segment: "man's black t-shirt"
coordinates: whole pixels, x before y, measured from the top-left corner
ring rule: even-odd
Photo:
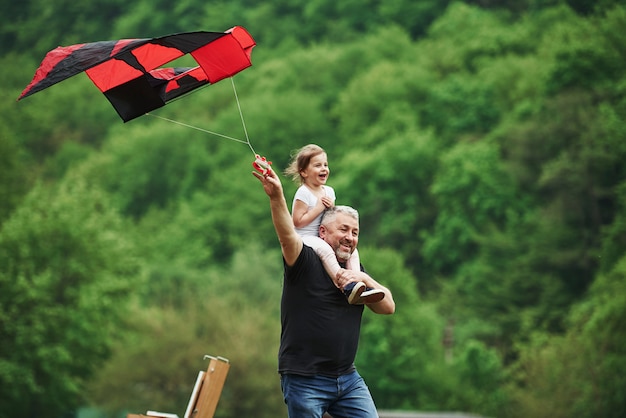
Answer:
[[[279,373],[295,374],[308,376],[321,375],[336,377],[354,370],[354,361],[357,350],[363,309],[363,305],[350,305],[341,291],[336,287],[324,268],[319,258],[311,247],[304,245],[301,253],[293,266],[285,266],[282,298],[281,303],[281,340],[279,352]]]

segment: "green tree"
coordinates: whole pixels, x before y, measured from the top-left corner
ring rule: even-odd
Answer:
[[[119,416],[126,412],[140,413],[148,409],[167,411],[183,416],[198,370],[206,370],[206,363],[201,361],[205,354],[227,358],[231,365],[215,416],[233,418],[245,416],[271,417],[284,415],[285,408],[282,400],[276,364],[279,338],[279,310],[282,266],[279,250],[262,251],[257,244],[240,249],[229,268],[206,269],[180,277],[185,271],[177,270],[179,277],[168,276],[172,271],[163,271],[160,277],[152,275],[139,292],[138,303],[127,317],[127,326],[130,331],[116,346],[112,357],[91,382],[88,393],[91,405],[106,410],[109,416]]]
[[[380,25],[384,25],[393,22],[400,25],[404,28],[411,34],[413,38],[419,38],[426,34],[429,27],[435,19],[442,14],[451,2],[448,0],[430,0],[417,2],[409,0],[397,0],[393,1],[380,1],[378,4],[378,15],[382,18],[383,22],[375,22]]]
[[[105,40],[109,39],[111,22],[116,20],[123,12],[124,3],[118,0],[74,1],[59,0],[53,3],[37,0],[32,0],[27,2],[13,3],[4,3],[0,15],[0,43],[3,49],[2,53],[8,52],[4,48],[37,58],[58,45],[69,45],[83,42]]]
[[[361,250],[362,261],[369,273],[392,291],[396,305],[396,314],[386,317],[372,314],[366,310],[364,314],[361,336],[356,364],[369,386],[378,408],[383,409],[417,409],[426,410],[438,406],[440,387],[436,383],[443,368],[443,349],[441,344],[444,322],[431,305],[425,303],[418,297],[416,281],[402,264],[402,258],[392,250],[368,247]]]
[[[502,385],[505,381],[505,374],[501,359],[498,353],[481,342],[471,340],[458,348],[463,351],[455,358],[451,368],[451,372],[457,381],[447,404],[447,409],[452,410],[471,411],[486,416],[502,416],[508,400]]]
[[[4,121],[7,130],[6,135],[19,145],[25,162],[37,170],[43,165],[61,149],[66,142],[77,143],[92,148],[100,145],[110,128],[122,123],[106,99],[85,74],[81,74],[20,101],[15,102],[22,90],[30,81],[39,63],[11,53],[0,61],[13,70],[1,78],[11,87],[4,90],[8,100],[0,102]]]
[[[592,287],[588,298],[574,307],[569,318],[569,327],[566,334],[553,336],[539,335],[529,344],[522,347],[520,360],[515,369],[516,385],[510,389],[515,401],[510,416],[559,417],[579,416],[584,417],[621,417],[626,411],[625,387],[626,355],[622,342],[626,332],[622,319],[626,313],[626,259],[622,258],[611,271],[598,277]]]
[[[3,389],[0,398],[0,415],[10,417],[42,415],[55,416],[72,410],[81,403],[84,383],[105,360],[112,345],[129,290],[137,273],[138,265],[132,254],[132,247],[123,235],[123,222],[110,206],[106,194],[75,177],[50,189],[38,184],[2,226],[0,237],[0,338],[3,342],[0,351],[0,379]]]
[[[420,110],[420,121],[424,126],[431,127],[443,138],[457,138],[459,134],[468,133],[485,134],[496,126],[500,118],[499,109],[493,105],[495,101],[495,92],[490,90],[489,86],[471,75],[451,75],[431,89]]]
[[[484,415],[584,416],[584,410],[621,412],[621,352],[613,347],[624,331],[613,321],[621,313],[617,292],[625,243],[624,209],[626,8],[618,1],[353,1],[338,4],[324,0],[138,2],[122,9],[120,2],[59,2],[52,5],[38,0],[2,5],[0,100],[0,215],[15,230],[16,220],[54,243],[60,233],[46,219],[61,218],[81,249],[107,246],[91,236],[117,237],[133,243],[146,283],[132,292],[137,296],[135,331],[126,340],[138,346],[118,363],[110,364],[124,382],[120,368],[142,363],[138,384],[205,318],[187,304],[215,291],[228,304],[191,303],[234,329],[240,341],[216,329],[233,364],[223,411],[236,416],[252,416],[250,404],[266,405],[278,416],[284,410],[275,386],[259,389],[269,374],[274,375],[276,305],[266,306],[277,290],[267,277],[280,276],[280,255],[267,209],[267,199],[250,173],[251,153],[247,146],[147,117],[124,124],[84,74],[18,103],[14,101],[45,53],[55,46],[108,38],[145,37],[185,30],[223,30],[237,24],[248,27],[258,43],[253,55],[254,66],[235,77],[240,101],[236,102],[228,80],[168,105],[154,114],[244,140],[249,135],[254,148],[274,161],[276,171],[283,171],[291,150],[314,141],[328,150],[339,201],[359,208],[363,227],[362,244],[389,249],[382,261],[402,283],[396,291],[400,309],[392,319],[365,314],[362,370],[377,375],[367,364],[381,365],[394,382],[381,375],[376,397],[389,405],[430,409],[471,409]],[[26,248],[31,260],[65,271],[80,268],[90,273],[124,268],[114,263],[89,270],[80,266],[106,264],[103,259],[127,260],[114,249],[69,255],[67,267],[46,260],[57,260],[48,247],[3,228],[1,260],[22,260],[13,256]],[[205,345],[164,367],[161,384],[178,363],[177,383],[166,390],[152,387],[143,405],[116,398],[118,411],[130,405],[143,410],[155,395],[179,412],[198,367],[190,363],[205,352]],[[428,341],[387,366],[388,339],[415,342],[403,325]],[[521,384],[513,391],[515,402],[502,414],[501,377],[512,371]],[[123,227],[83,220],[120,209]],[[73,222],[58,215],[46,218],[31,216],[39,206],[49,212],[62,200],[63,211]],[[454,344],[444,352],[438,340],[442,330],[454,328]],[[163,333],[158,327],[176,328],[162,352],[156,345]],[[407,303],[400,294],[420,288],[420,297]],[[56,193],[84,180],[84,191]],[[26,355],[10,365],[30,369]],[[41,202],[25,196],[34,183]],[[36,273],[37,284],[59,276]],[[241,105],[248,131],[243,131],[237,104]],[[203,328],[197,334],[214,341],[210,330]],[[289,197],[296,187],[285,180],[285,191]],[[130,282],[132,274],[112,274]],[[144,364],[137,359],[154,349]],[[244,348],[244,341],[254,341],[255,348]],[[560,382],[585,381],[578,387]]]
[[[151,124],[147,121],[126,129],[126,135],[117,136],[117,131],[112,132],[114,136],[105,145],[104,153],[97,154],[80,169],[83,174],[108,192],[122,213],[138,220],[151,209],[166,208],[171,202],[189,197],[202,186],[211,172],[211,168],[208,164],[209,156],[203,142],[193,137],[184,137],[178,127],[150,118]]]
[[[624,249],[626,246],[626,218],[625,214],[626,202],[626,183],[623,182],[615,188],[618,201],[618,209],[617,214],[612,224],[605,227],[603,231],[602,247],[601,258],[602,258],[600,272],[605,273],[612,270],[623,255]]]
[[[386,248],[392,241],[395,249],[401,253],[409,267],[423,278],[419,283],[422,289],[432,287],[434,278],[431,270],[422,258],[421,249],[424,244],[422,235],[435,219],[436,211],[430,189],[438,163],[440,146],[430,134],[418,132],[409,127],[405,133],[389,137],[370,149],[354,149],[341,158],[339,164],[333,164],[331,155],[331,166],[337,165],[335,183],[338,201],[352,206],[359,210],[362,227],[362,244],[367,245],[376,245]],[[385,131],[383,126],[378,135],[382,138]]]
[[[459,266],[475,257],[482,243],[481,237],[487,234],[492,229],[503,229],[509,221],[514,221],[523,208],[513,180],[506,172],[499,158],[499,147],[486,141],[481,142],[461,142],[451,149],[441,158],[441,163],[433,181],[431,190],[437,202],[438,212],[434,227],[425,240],[423,252],[428,263],[432,263],[438,271],[446,273],[452,272]]]
[[[619,139],[623,133],[612,121],[620,112],[620,106],[607,103],[599,107],[593,104],[592,94],[580,91],[561,94],[544,104],[542,112],[529,121],[520,123],[502,134],[498,140],[501,144],[506,160],[505,164],[511,168],[521,192],[532,197],[532,205],[537,210],[533,228],[536,234],[528,234],[527,238],[534,249],[533,260],[529,260],[538,271],[549,272],[562,280],[571,296],[575,297],[581,295],[593,279],[593,272],[597,267],[598,260],[596,250],[600,246],[601,232],[605,224],[610,224],[615,216],[615,187],[624,177],[621,161],[625,152]]]
[[[28,184],[26,171],[24,165],[20,164],[21,160],[19,147],[12,140],[9,136],[4,134],[7,129],[0,125],[0,221],[0,225],[18,205],[20,200],[26,192]]]
[[[550,41],[542,43],[539,53],[549,59],[546,64],[547,73],[546,87],[549,94],[553,94],[568,89],[590,89],[594,88],[611,89],[615,80],[622,77],[621,66],[625,58],[623,48],[623,44],[619,46],[620,35],[608,33],[626,22],[623,7],[619,7],[608,11],[600,18],[583,19],[576,16],[567,8],[560,9],[564,20],[553,26],[545,35]]]

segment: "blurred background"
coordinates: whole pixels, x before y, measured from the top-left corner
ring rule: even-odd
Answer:
[[[393,290],[398,312],[389,318],[365,313],[357,364],[381,411],[459,411],[490,417],[622,417],[626,415],[626,207],[626,6],[619,0],[301,0],[249,1],[1,0],[0,22],[0,417],[119,418],[151,409],[183,414],[198,371],[206,369],[205,354],[226,357],[232,364],[215,417],[286,417],[277,372],[282,261],[265,194],[251,173],[254,157],[247,145],[145,115],[124,125],[108,102],[83,73],[16,103],[46,53],[57,46],[127,38],[148,38],[193,30],[224,31],[235,25],[244,26],[256,40],[251,67],[233,77],[251,145],[282,173],[293,150],[311,142],[326,148],[338,203],[355,206],[361,213],[360,255],[370,274]],[[168,105],[152,113],[235,138],[246,139],[231,83],[227,79]],[[289,203],[297,186],[283,176]]]

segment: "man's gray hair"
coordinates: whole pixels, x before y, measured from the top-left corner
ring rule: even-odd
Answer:
[[[326,226],[331,223],[335,220],[338,214],[345,214],[352,217],[358,222],[359,220],[359,215],[357,210],[349,206],[341,205],[337,205],[339,206],[334,206],[325,210],[324,214],[321,221],[322,225]]]

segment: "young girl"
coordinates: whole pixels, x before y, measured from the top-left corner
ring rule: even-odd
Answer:
[[[335,198],[334,189],[326,184],[330,171],[327,160],[327,154],[320,146],[310,144],[298,149],[284,173],[289,176],[300,185],[294,196],[292,207],[292,218],[297,231],[302,237],[305,244],[313,248],[321,260],[328,274],[337,286],[337,275],[342,269],[332,248],[318,236],[320,224],[325,210],[330,207],[334,206]],[[351,304],[371,303],[380,297],[375,291],[366,288],[364,282],[351,282],[342,290]],[[358,251],[355,249],[347,263],[345,268],[359,271],[361,270]],[[364,291],[368,291],[366,300],[361,297]]]

